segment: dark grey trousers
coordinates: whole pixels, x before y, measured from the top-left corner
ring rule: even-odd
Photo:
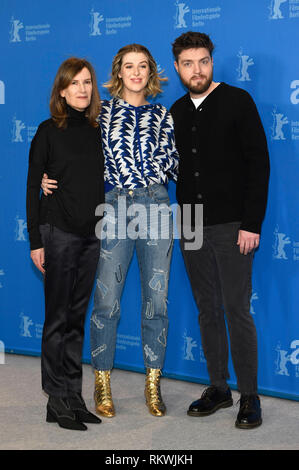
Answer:
[[[237,242],[240,222],[203,227],[203,244],[200,250],[186,250],[183,237],[181,241],[181,248],[193,293],[199,312],[199,320],[202,342],[211,384],[224,389],[228,387],[226,381],[229,377],[228,366],[228,354],[229,348],[225,318],[226,318],[230,341],[231,353],[238,384],[239,391],[243,394],[257,393],[257,338],[255,324],[250,313],[251,281],[253,253],[245,255],[241,254]]]

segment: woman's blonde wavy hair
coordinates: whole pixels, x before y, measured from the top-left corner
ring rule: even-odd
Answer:
[[[157,65],[154,59],[149,51],[145,46],[138,44],[130,44],[123,47],[118,51],[113,60],[112,64],[112,68],[111,77],[109,81],[102,86],[108,89],[109,93],[114,97],[122,98],[123,83],[121,78],[118,76],[120,72],[124,55],[131,52],[143,53],[147,56],[150,70],[148,83],[145,89],[145,96],[152,96],[154,97],[158,94],[162,92],[161,83],[163,81],[167,81],[168,79],[159,75],[163,72],[158,73],[157,69]]]

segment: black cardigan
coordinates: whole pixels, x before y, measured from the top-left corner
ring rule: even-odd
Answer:
[[[204,226],[237,221],[241,221],[241,229],[256,233],[260,233],[266,207],[269,175],[269,159],[266,139],[263,127],[256,107],[250,95],[244,90],[226,84],[221,82],[205,99],[201,105],[196,109],[188,93],[174,103],[170,110],[174,121],[176,143],[180,158],[179,171],[177,186],[177,200],[180,205],[187,204],[203,203]]]
[[[100,127],[93,128],[83,113],[68,107],[69,116],[66,129],[58,129],[51,118],[40,124],[36,134],[31,143],[27,184],[27,228],[29,233],[30,245],[31,250],[41,248],[42,243],[39,231],[39,224],[49,223],[65,231],[84,236],[95,235],[95,226],[100,217],[95,217],[95,210],[98,205],[104,202],[104,159],[101,144],[101,136]],[[40,199],[40,188],[42,176],[45,171],[50,179],[58,180],[58,189],[53,189],[53,194],[46,197],[42,194]]]

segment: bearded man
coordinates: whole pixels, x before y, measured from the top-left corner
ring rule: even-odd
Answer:
[[[191,416],[206,416],[221,408],[232,406],[233,402],[231,391],[228,385],[228,328],[232,358],[240,393],[240,408],[235,425],[239,428],[254,428],[262,423],[260,400],[257,394],[257,338],[255,325],[250,310],[252,264],[254,252],[259,245],[262,222],[266,209],[269,173],[269,159],[265,133],[255,104],[249,93],[244,90],[213,80],[213,44],[208,35],[198,32],[186,32],[174,41],[173,48],[176,69],[183,84],[188,90],[187,94],[174,103],[170,110],[174,120],[176,144],[180,157],[177,191],[177,200],[183,211],[185,203],[194,208],[198,204],[203,204],[203,242],[201,248],[195,250],[181,238],[181,248],[193,293],[199,312],[199,321],[202,340],[211,386],[206,389],[200,398],[191,404],[187,413]],[[196,219],[193,209],[189,231],[195,230]]]

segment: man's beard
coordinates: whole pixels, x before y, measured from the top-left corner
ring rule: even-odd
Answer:
[[[192,85],[191,82],[192,79],[191,78],[188,82],[183,80],[182,81],[185,86],[186,86],[191,93],[199,95],[205,93],[209,88],[211,84],[213,79],[213,75],[212,74],[208,77],[204,77],[205,79],[204,81],[197,85]]]

